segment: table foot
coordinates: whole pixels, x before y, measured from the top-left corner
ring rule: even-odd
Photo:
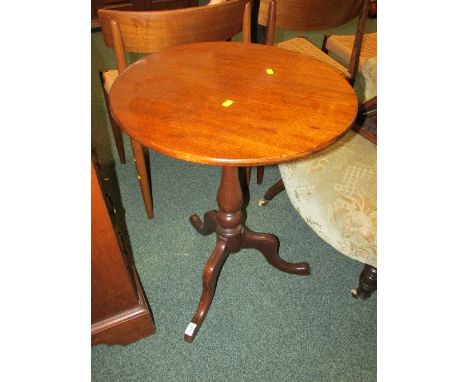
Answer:
[[[244,229],[241,236],[241,248],[249,248],[256,249],[262,253],[268,262],[274,267],[284,272],[299,275],[310,275],[310,268],[309,264],[305,262],[295,263],[291,263],[284,260],[278,255],[279,242],[276,236],[270,234],[253,232],[245,228]]]
[[[200,234],[205,236],[215,232],[217,221],[217,212],[214,210],[205,212],[203,222],[196,213],[189,218],[191,224]]]
[[[267,204],[268,204],[269,200],[268,200],[264,198],[263,198],[259,200],[258,205],[261,207]]]
[[[225,260],[229,253],[226,248],[227,241],[223,238],[217,237],[216,245],[210,257],[205,265],[202,278],[202,294],[200,298],[199,304],[184,334],[184,340],[191,343],[196,335],[207,313],[213,298],[219,273],[223,265]]]

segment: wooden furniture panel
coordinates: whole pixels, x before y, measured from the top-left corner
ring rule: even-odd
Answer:
[[[134,268],[128,261],[119,232],[114,226],[98,177],[95,165],[91,165],[91,199],[92,203],[91,220],[91,260],[92,280],[91,313],[92,329],[92,346],[100,343],[125,345],[155,332],[155,328],[150,311],[144,297],[143,291]]]

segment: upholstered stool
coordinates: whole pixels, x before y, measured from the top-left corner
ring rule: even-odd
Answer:
[[[376,146],[358,134],[351,130],[341,139],[330,147],[304,160],[282,164],[279,167],[286,191],[294,207],[309,226],[324,240],[340,252],[371,267],[366,267],[376,275],[377,258],[376,235],[377,210],[376,201]],[[354,296],[367,299],[373,291],[372,288],[359,288],[353,291]]]
[[[279,165],[280,172],[288,195],[294,207],[311,228],[324,240],[336,249],[349,257],[373,266],[377,266],[376,235],[376,146],[355,132],[351,130],[341,139],[330,147],[304,160]]]

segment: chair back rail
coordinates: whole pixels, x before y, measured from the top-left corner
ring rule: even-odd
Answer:
[[[276,0],[276,27],[281,29],[310,31],[331,28],[344,24],[357,16],[363,5],[364,0]],[[268,16],[269,0],[260,0],[258,23],[266,27],[268,20]]]
[[[115,49],[119,72],[126,67],[125,52],[142,53],[153,53],[166,48],[189,43],[228,40],[242,31],[244,42],[250,42],[250,18],[251,6],[249,0],[229,0],[220,4],[163,11],[127,11],[100,9],[98,13],[105,45]]]

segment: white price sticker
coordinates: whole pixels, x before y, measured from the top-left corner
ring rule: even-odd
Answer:
[[[188,336],[192,336],[194,331],[197,326],[195,323],[190,322],[186,329],[184,334]]]

